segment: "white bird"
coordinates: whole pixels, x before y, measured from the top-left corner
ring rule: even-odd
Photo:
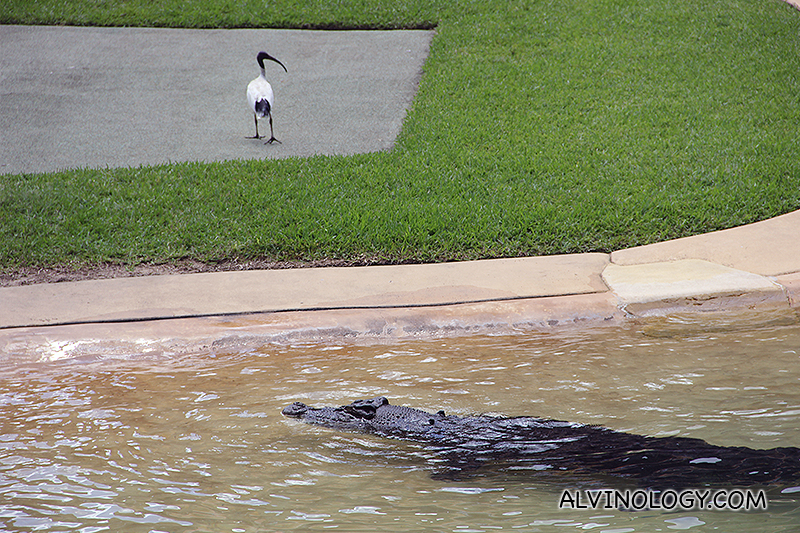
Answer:
[[[247,138],[259,139],[263,137],[258,134],[258,120],[268,116],[269,118],[271,137],[265,144],[271,144],[274,142],[280,142],[274,137],[273,126],[272,113],[274,98],[272,87],[266,78],[264,60],[271,60],[281,65],[288,74],[288,69],[277,59],[262,51],[258,53],[257,60],[261,70],[260,76],[251,81],[248,85],[247,90],[247,99],[250,107],[254,114],[254,120],[256,132],[255,136]]]

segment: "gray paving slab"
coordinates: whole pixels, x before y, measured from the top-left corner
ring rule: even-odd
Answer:
[[[0,169],[0,173],[35,173],[82,167],[124,167],[179,162],[363,153],[391,148],[415,93],[433,33],[428,31],[186,30],[146,28],[87,28],[0,25]],[[260,73],[254,56],[263,49],[285,63],[288,73],[270,62],[266,73],[275,91],[275,135],[283,143],[265,146],[262,141],[245,138],[253,134],[253,119],[245,98],[246,85]]]
[[[264,312],[331,309],[396,308],[445,305],[539,297],[598,293],[608,291],[599,274],[608,263],[608,254],[576,254],[570,255],[417,265],[247,271],[129,278],[34,285],[0,288],[0,328],[55,324],[156,319]]]

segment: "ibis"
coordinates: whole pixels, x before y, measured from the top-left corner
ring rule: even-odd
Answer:
[[[257,61],[261,71],[260,75],[249,83],[247,89],[247,99],[250,107],[254,114],[255,131],[255,136],[247,138],[259,139],[263,138],[258,131],[258,120],[269,117],[270,132],[271,136],[264,144],[271,144],[275,142],[280,142],[274,136],[273,127],[272,112],[274,100],[274,96],[272,88],[266,77],[264,61],[269,60],[278,63],[288,73],[286,67],[277,59],[262,51],[257,54]]]

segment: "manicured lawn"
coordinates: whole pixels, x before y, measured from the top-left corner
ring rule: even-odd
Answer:
[[[394,151],[359,156],[175,165],[134,169],[94,170],[0,177],[0,270],[60,264],[167,262],[184,257],[207,261],[259,258],[306,261],[324,259],[370,262],[431,261],[611,250],[745,224],[800,208],[800,13],[778,0],[654,0],[520,1],[512,0],[276,2],[217,0],[195,2],[12,0],[0,16],[3,23],[126,25],[193,27],[436,27],[437,31],[418,93]]]

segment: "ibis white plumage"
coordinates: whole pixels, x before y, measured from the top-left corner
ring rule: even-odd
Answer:
[[[247,99],[250,107],[254,114],[255,131],[255,136],[249,138],[259,139],[264,138],[258,134],[258,121],[268,116],[271,136],[264,144],[271,144],[274,142],[280,142],[274,136],[273,127],[272,112],[274,101],[274,96],[272,88],[266,77],[264,62],[266,60],[270,60],[275,62],[282,66],[287,73],[289,71],[278,59],[262,51],[257,54],[257,61],[261,71],[260,76],[251,81],[248,85],[247,90]]]

